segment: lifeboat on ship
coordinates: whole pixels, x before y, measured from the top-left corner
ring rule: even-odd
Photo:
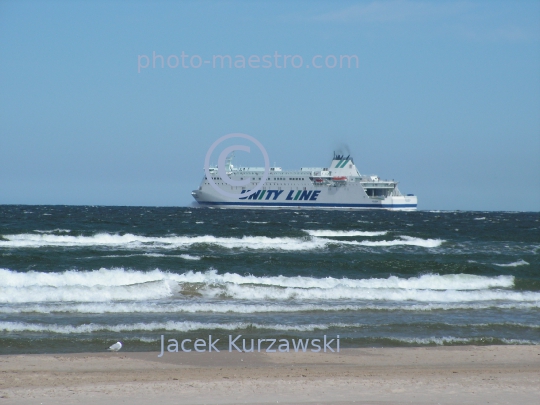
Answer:
[[[345,176],[334,176],[336,177],[332,177],[332,181],[337,182],[345,182],[347,181],[347,177]]]

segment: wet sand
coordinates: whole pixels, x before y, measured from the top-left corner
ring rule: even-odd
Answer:
[[[156,353],[93,353],[50,355],[16,355],[0,356],[0,405],[9,404],[235,404],[243,403],[254,404],[353,404],[538,404],[540,400],[540,346],[455,346],[454,347],[345,349],[340,353],[168,353],[159,359]]]

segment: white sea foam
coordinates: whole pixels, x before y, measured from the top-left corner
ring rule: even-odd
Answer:
[[[385,278],[356,279],[327,277],[323,278],[303,277],[299,276],[293,277],[280,276],[262,277],[232,273],[218,274],[216,269],[204,272],[187,272],[181,275],[175,276],[175,280],[194,283],[204,283],[210,285],[218,285],[223,284],[240,285],[244,284],[283,287],[294,287],[306,289],[312,288],[331,289],[340,287],[374,289],[407,289],[446,290],[475,290],[502,287],[512,287],[514,283],[514,277],[504,275],[491,277],[463,274],[453,274],[447,275],[427,274],[419,277],[403,278],[392,276]]]
[[[48,230],[35,230],[35,232],[40,233],[50,234],[51,233],[69,233],[72,231],[68,229],[62,229],[56,228],[58,229]]]
[[[208,298],[217,298],[224,296],[235,299],[261,300],[294,299],[300,300],[319,299],[333,300],[349,299],[408,301],[408,300],[446,302],[500,300],[540,301],[540,294],[492,289],[513,287],[514,276],[488,277],[464,274],[450,275],[427,274],[419,277],[403,278],[396,277],[363,279],[300,277],[239,275],[235,273],[218,274],[216,270],[197,272],[190,271],[180,274],[165,272],[158,269],[145,272],[119,268],[103,269],[92,271],[66,271],[59,273],[28,272],[24,273],[0,268],[0,302],[9,303],[70,301],[79,302],[156,299],[169,297],[176,292],[190,291],[192,284],[198,284],[197,292]]]
[[[176,255],[172,254],[152,253],[137,253],[139,254],[117,255],[104,255],[98,257],[109,258],[113,258],[136,257],[158,257],[177,258],[181,258],[187,260],[200,260],[201,256],[185,254]]]
[[[416,303],[412,304],[407,302],[396,303],[364,304],[346,304],[335,301],[323,304],[296,302],[290,302],[283,304],[278,302],[252,303],[228,301],[226,300],[193,302],[181,300],[166,302],[155,301],[137,302],[105,302],[61,303],[57,302],[10,304],[0,305],[0,313],[8,314],[29,313],[74,313],[89,314],[126,313],[236,313],[246,314],[259,313],[293,313],[317,311],[327,312],[350,311],[410,311],[419,312],[462,310],[483,310],[492,308],[501,309],[533,309],[540,308],[540,301],[532,302],[523,302],[501,303],[496,302],[482,303],[473,302],[469,303]]]
[[[494,265],[502,267],[515,267],[525,265],[529,265],[529,263],[521,259],[518,261],[506,264],[502,264],[494,263]]]
[[[42,234],[25,234],[3,235],[4,240],[0,240],[0,247],[21,248],[37,248],[45,246],[76,247],[88,246],[109,247],[121,247],[127,249],[138,249],[151,247],[158,248],[186,248],[196,244],[210,244],[228,248],[271,249],[276,249],[293,251],[317,249],[324,248],[329,241],[324,239],[316,238],[311,239],[303,238],[278,237],[274,238],[259,236],[245,236],[240,238],[230,237],[218,237],[209,235],[199,236],[182,236],[150,237],[131,234],[120,235],[116,234],[101,233],[90,236],[77,236]]]
[[[35,323],[17,322],[0,322],[0,331],[13,332],[45,332],[63,334],[68,334],[91,333],[103,331],[121,332],[144,331],[156,331],[163,330],[170,331],[187,332],[197,330],[211,330],[220,329],[227,330],[252,329],[264,329],[280,331],[299,331],[303,332],[308,331],[323,330],[334,328],[364,327],[366,325],[360,324],[344,324],[340,323],[324,324],[289,325],[285,324],[264,324],[240,322],[226,323],[205,323],[193,321],[170,321],[166,322],[153,322],[147,323],[117,324],[112,325],[104,324],[84,324],[75,326],[67,325]]]
[[[208,297],[220,297],[224,296],[236,299],[261,300],[336,300],[349,299],[356,300],[389,301],[454,302],[493,301],[498,300],[528,302],[540,302],[540,293],[530,292],[521,292],[498,290],[486,290],[468,291],[450,290],[438,291],[434,290],[362,288],[338,287],[330,289],[324,288],[293,288],[263,287],[232,285],[227,285],[219,288],[207,287],[197,290]]]
[[[341,242],[343,243],[352,244],[356,244],[364,246],[396,246],[403,245],[424,247],[429,248],[433,248],[438,247],[445,241],[440,239],[425,239],[417,238],[403,235],[398,239],[394,240],[374,241],[363,241],[359,242],[353,241]]]
[[[249,329],[268,330],[284,332],[304,332],[323,331],[331,329],[362,328],[370,327],[368,325],[359,323],[299,324],[266,324],[242,322],[220,323],[206,323],[194,321],[168,321],[166,322],[159,322],[119,324],[97,324],[93,323],[78,325],[71,325],[21,322],[0,322],[0,330],[9,333],[47,333],[68,335],[73,334],[88,334],[102,332],[124,333],[141,331],[148,332],[168,331],[179,332],[189,332],[201,330],[220,330],[235,331]],[[431,344],[442,345],[459,343],[464,344],[476,342],[488,343],[499,340],[506,344],[539,344],[540,342],[522,339],[512,339],[488,337],[471,337],[467,338],[450,336],[432,337],[380,337],[373,338],[379,340],[388,340],[412,344],[427,345]]]
[[[388,339],[395,341],[413,344],[424,345],[436,344],[437,345],[449,345],[457,343],[461,344],[480,343],[489,343],[497,341],[500,341],[506,344],[517,345],[519,344],[524,345],[538,345],[540,342],[536,341],[520,339],[510,339],[489,337],[479,337],[465,338],[449,336],[445,336],[441,337],[412,338],[403,338],[393,337]]]
[[[476,217],[478,218],[474,218],[474,220],[484,220],[487,218],[485,217]]]
[[[102,269],[90,271],[79,271],[73,270],[61,272],[51,272],[47,273],[34,271],[26,272],[18,272],[5,269],[0,269],[0,288],[5,287],[21,288],[34,287],[48,287],[57,288],[78,286],[81,287],[96,287],[127,286],[152,282],[173,280],[169,276],[173,274],[157,270],[145,272],[116,268],[108,269],[102,268]]]
[[[182,254],[178,256],[186,260],[199,260],[202,258],[199,256],[186,254]]]
[[[540,341],[536,341],[523,339],[509,339],[504,338],[500,339],[503,343],[513,345],[539,345],[540,343]]]
[[[468,343],[474,340],[478,340],[480,339],[461,338],[449,336],[442,337],[437,337],[419,338],[415,337],[405,338],[393,337],[388,339],[394,341],[412,344],[425,345],[434,344],[438,345],[442,345],[456,343]]]
[[[164,257],[173,258],[171,257],[177,258],[181,258],[187,260],[200,260],[201,258],[200,256],[194,255],[185,254],[175,255],[171,255],[156,253],[144,253],[143,256],[152,257]]]
[[[210,235],[198,236],[178,236],[152,237],[130,234],[119,235],[119,234],[100,233],[90,236],[81,236],[42,234],[17,234],[3,235],[4,240],[0,240],[0,247],[19,248],[37,248],[45,246],[72,247],[94,246],[99,247],[121,247],[126,249],[168,248],[172,249],[187,248],[197,244],[209,244],[231,249],[236,248],[243,248],[261,250],[276,249],[290,251],[310,250],[323,248],[330,244],[338,244],[364,246],[394,246],[405,245],[431,248],[440,246],[444,241],[439,239],[424,239],[407,236],[400,236],[397,240],[379,241],[343,241],[332,239],[327,239],[315,236],[302,238],[280,237],[273,238],[261,236],[244,236],[240,238],[230,237],[218,237]]]
[[[218,274],[217,270],[212,269],[205,272],[196,272],[190,271],[180,274],[156,270],[146,272],[119,268],[103,269],[88,271],[79,271],[73,270],[62,272],[18,272],[0,268],[0,287],[51,286],[55,287],[72,286],[118,286],[168,280],[183,283],[202,283],[210,285],[233,284],[240,285],[244,284],[283,287],[316,288],[332,289],[338,287],[363,288],[375,289],[380,288],[412,289],[451,290],[475,290],[502,287],[513,287],[515,277],[503,275],[492,277],[463,274],[451,274],[447,275],[427,274],[419,277],[401,278],[394,276],[383,278],[355,279],[326,277],[322,278],[307,277],[265,276],[241,275],[234,273]]]
[[[363,236],[378,236],[387,234],[387,231],[345,231],[323,230],[302,230],[312,236],[321,237],[342,237]]]
[[[66,286],[61,288],[48,286],[30,286],[22,288],[10,287],[0,287],[0,303],[52,302],[107,302],[115,300],[138,300],[136,301],[170,297],[177,289],[177,285],[164,281],[157,281],[142,284],[115,286]]]

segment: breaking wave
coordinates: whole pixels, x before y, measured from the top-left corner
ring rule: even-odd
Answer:
[[[337,300],[350,299],[355,300],[388,301],[452,302],[492,301],[497,300],[528,302],[540,302],[540,293],[530,292],[520,292],[497,290],[480,290],[474,291],[446,290],[442,291],[409,289],[362,288],[338,287],[329,289],[325,288],[290,288],[226,285],[222,288],[206,287],[198,291],[209,297],[224,297],[236,299],[261,300]]]
[[[200,260],[201,256],[185,254],[176,255],[172,254],[152,253],[138,253],[140,254],[117,255],[105,255],[100,257],[104,258],[113,258],[136,257],[149,257],[162,258],[160,257],[167,258],[181,258],[187,260]]]
[[[159,330],[186,332],[198,330],[213,330],[218,329],[227,330],[258,329],[284,331],[299,331],[303,332],[307,331],[324,330],[332,328],[364,327],[366,325],[360,324],[340,324],[342,323],[326,324],[291,325],[281,324],[261,324],[245,322],[221,323],[205,323],[193,321],[168,321],[166,322],[157,322],[107,325],[109,324],[96,324],[92,323],[74,326],[70,325],[48,324],[17,322],[0,322],[0,331],[13,332],[45,332],[63,334],[67,334],[90,333],[103,331],[120,332],[145,331],[161,331]]]
[[[505,275],[492,277],[464,274],[452,274],[446,275],[428,274],[417,277],[403,278],[392,276],[385,278],[356,279],[327,277],[323,278],[306,277],[268,276],[241,275],[234,273],[218,274],[217,270],[212,269],[205,272],[198,272],[190,271],[180,274],[162,271],[158,269],[146,272],[119,268],[107,269],[103,268],[98,270],[88,271],[78,271],[74,270],[48,273],[30,271],[25,273],[13,271],[6,269],[0,269],[0,287],[50,286],[54,287],[75,286],[121,286],[160,281],[175,281],[179,283],[203,283],[209,285],[223,284],[238,285],[244,284],[283,287],[294,287],[308,289],[312,288],[331,289],[335,288],[402,289],[450,290],[473,290],[488,289],[498,287],[506,288],[514,286],[514,277]]]
[[[507,264],[500,264],[494,263],[494,265],[501,267],[515,267],[525,265],[529,265],[529,263],[521,259],[517,261]]]
[[[429,248],[433,248],[438,247],[445,241],[440,239],[424,239],[407,236],[400,236],[399,239],[386,241],[367,241],[357,242],[353,241],[347,242],[341,242],[343,243],[354,244],[358,244],[364,246],[396,246],[403,245],[424,247]]]
[[[364,236],[379,236],[387,234],[387,231],[344,231],[322,230],[302,230],[312,236],[321,237],[343,237]]]
[[[325,304],[307,303],[300,302],[283,304],[276,302],[259,303],[229,302],[224,300],[209,302],[186,302],[182,301],[162,302],[101,302],[69,303],[55,302],[0,305],[0,313],[8,314],[27,313],[70,313],[91,314],[124,313],[128,314],[137,313],[234,313],[242,314],[263,313],[331,312],[344,311],[410,311],[417,312],[463,310],[510,309],[531,309],[540,308],[540,301],[530,302],[499,303],[495,302],[483,303],[472,302],[468,303],[414,303],[402,302],[398,304],[394,303],[367,304],[355,304],[335,302]]]
[[[166,272],[158,269],[146,272],[120,268],[102,269],[92,271],[66,271],[59,273],[28,272],[24,273],[0,268],[0,303],[81,302],[135,301],[167,298],[179,293],[178,299],[195,295],[210,299],[256,300],[337,300],[350,299],[354,300],[401,301],[465,302],[495,300],[534,302],[540,301],[540,293],[506,290],[514,285],[514,276],[503,276],[489,277],[465,274],[449,275],[428,274],[417,277],[404,278],[396,277],[362,279],[271,276],[264,277],[231,273],[218,274],[217,270],[202,272],[189,271],[181,274]]]
[[[461,345],[470,344],[497,344],[499,343],[513,345],[536,345],[540,344],[540,341],[535,341],[523,339],[512,339],[489,337],[479,337],[465,338],[449,336],[444,336],[442,337],[436,337],[418,338],[420,337],[402,338],[396,337],[385,339],[387,338],[381,338],[381,340],[385,340],[417,345],[446,345],[463,344]]]
[[[0,247],[17,248],[37,248],[46,246],[61,247],[120,247],[125,249],[158,248],[172,249],[185,248],[199,244],[206,244],[215,245],[225,248],[242,248],[258,250],[279,249],[277,250],[294,251],[320,249],[325,247],[329,244],[339,244],[363,246],[414,246],[431,248],[440,246],[444,241],[439,239],[424,239],[407,236],[400,236],[399,239],[380,241],[343,241],[313,236],[303,238],[285,237],[246,236],[240,237],[218,237],[210,235],[198,236],[176,236],[152,237],[130,234],[118,234],[100,233],[90,236],[80,236],[45,234],[19,234],[3,235],[0,241]],[[339,231],[305,231],[327,233],[326,236],[354,236],[346,233],[338,235]],[[368,236],[381,235],[385,233],[369,232]]]
[[[35,230],[35,232],[40,233],[50,234],[53,233],[69,233],[72,231],[68,229],[62,229],[56,228],[58,229],[48,230]]]
[[[187,321],[165,321],[161,322],[110,324],[89,323],[76,325],[18,322],[0,322],[0,330],[9,333],[37,333],[68,334],[87,334],[105,332],[125,333],[132,332],[158,332],[162,331],[177,332],[210,331],[214,333],[220,331],[246,331],[263,330],[285,332],[307,332],[352,329],[372,329],[373,325],[357,323],[289,324],[270,323],[266,324],[247,322],[232,322],[226,323]],[[511,339],[488,337],[470,337],[466,338],[449,336],[433,337],[387,337],[383,336],[373,337],[365,337],[371,340],[388,340],[411,344],[429,345],[433,344],[440,345],[460,343],[469,344],[473,342],[482,343],[492,343],[497,340],[507,344],[539,344],[535,341],[520,339]],[[471,328],[501,326],[508,326],[526,328],[530,328],[530,325],[508,324],[498,324],[484,325],[480,324],[462,325],[445,324],[449,327],[460,328]],[[378,326],[397,327],[400,325],[388,324],[383,324]]]
[[[61,288],[50,286],[30,286],[22,288],[4,287],[0,287],[0,303],[54,302],[105,302],[117,300],[136,300],[138,301],[170,297],[174,292],[176,288],[174,284],[163,281],[157,281],[148,283],[131,285],[115,286],[66,286]]]

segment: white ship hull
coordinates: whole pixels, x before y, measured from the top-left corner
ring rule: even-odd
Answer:
[[[229,160],[226,174],[232,181],[251,181],[244,187],[232,185],[219,177],[217,168],[210,169],[211,181],[205,177],[198,190],[193,190],[192,195],[199,204],[210,207],[249,209],[329,209],[356,210],[364,209],[417,210],[417,197],[413,195],[402,195],[397,188],[397,182],[380,180],[377,176],[366,176],[359,173],[351,159],[336,155],[328,168],[304,168],[293,171],[284,171],[279,168],[271,168],[267,179],[259,191],[251,192],[261,181],[264,175],[264,168],[234,168]]]

